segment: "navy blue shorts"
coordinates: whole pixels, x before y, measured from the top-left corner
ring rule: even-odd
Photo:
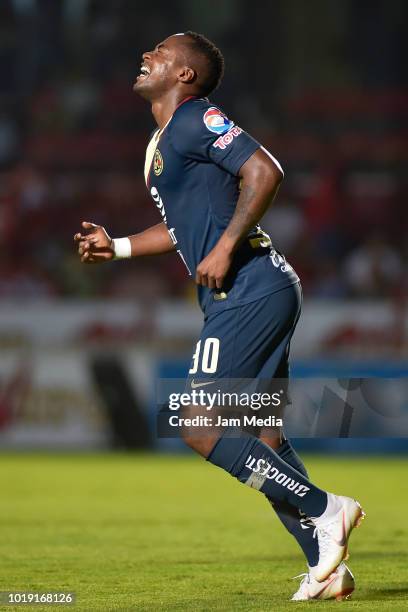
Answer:
[[[275,378],[287,379],[289,375],[289,357],[290,341],[300,315],[302,296],[300,283],[297,283],[251,303],[235,308],[218,312],[209,316],[205,321],[191,364],[188,379],[189,386],[200,385],[200,381],[224,379],[271,379]]]

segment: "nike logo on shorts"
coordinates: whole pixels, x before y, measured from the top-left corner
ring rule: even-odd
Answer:
[[[197,383],[192,378],[191,384],[191,388],[193,389],[197,388],[211,384],[215,383],[216,381],[214,380]]]

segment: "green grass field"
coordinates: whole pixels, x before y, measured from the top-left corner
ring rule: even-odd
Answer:
[[[347,602],[292,603],[288,601],[298,585],[291,577],[305,570],[305,565],[295,542],[283,529],[262,495],[241,485],[221,471],[194,457],[135,455],[2,455],[0,464],[2,491],[0,510],[1,532],[1,553],[0,590],[75,591],[78,600],[71,609],[89,611],[100,610],[277,611],[316,605],[319,610],[339,606],[362,610],[408,610],[408,531],[406,513],[408,498],[407,473],[408,459],[305,458],[314,482],[326,488],[358,497],[367,512],[367,518],[351,539],[350,567],[356,575],[357,588],[352,600]],[[50,611],[62,607],[37,605],[29,608]],[[1,610],[21,610],[27,607],[6,605]]]

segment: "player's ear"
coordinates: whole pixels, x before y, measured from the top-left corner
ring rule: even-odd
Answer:
[[[180,81],[187,84],[189,83],[193,83],[197,78],[197,74],[195,70],[187,66],[183,66],[185,67],[181,68],[178,76]]]

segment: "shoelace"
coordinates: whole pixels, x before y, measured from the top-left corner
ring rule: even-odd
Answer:
[[[302,582],[301,580],[301,585],[307,578],[307,582],[310,582],[309,573],[302,573],[296,576],[292,577],[292,581],[293,580],[300,578],[303,578]]]
[[[309,573],[302,573],[292,578],[292,580],[302,578],[298,589],[294,597],[298,595],[302,596],[307,593],[307,585],[310,584],[310,577]]]
[[[313,538],[318,537],[319,551],[319,557],[323,557],[326,555],[329,545],[331,538],[329,533],[323,528],[315,527],[313,534]]]

